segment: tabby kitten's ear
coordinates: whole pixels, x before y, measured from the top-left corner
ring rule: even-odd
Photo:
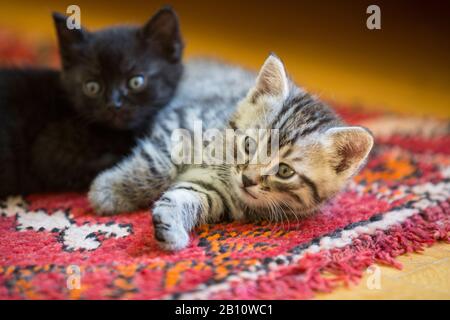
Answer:
[[[175,12],[169,7],[163,7],[143,26],[139,33],[140,36],[145,43],[154,45],[159,48],[165,57],[172,62],[177,62],[181,59],[184,46],[180,30],[178,18]]]
[[[62,63],[64,68],[66,68],[73,64],[77,60],[79,53],[79,45],[86,40],[89,34],[90,33],[83,28],[77,29],[69,29],[66,23],[67,17],[64,15],[56,12],[52,14],[54,22],[58,40]]]
[[[328,153],[329,153],[332,165],[337,174],[341,174],[349,177],[355,174],[364,163],[374,143],[373,138],[369,131],[361,127],[338,127],[334,128],[331,128],[326,131],[322,141]]]
[[[255,86],[251,93],[250,92],[252,101],[257,101],[260,97],[273,98],[279,99],[283,101],[286,99],[289,93],[289,81],[285,69],[283,62],[274,54],[272,53],[266,60],[261,68],[257,78]]]

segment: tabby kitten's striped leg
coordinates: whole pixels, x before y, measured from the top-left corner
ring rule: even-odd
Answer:
[[[163,193],[169,187],[176,175],[176,168],[171,161],[170,156],[165,150],[149,141],[145,141],[133,150],[133,154],[114,167],[101,173],[92,183],[88,197],[91,204],[98,214],[105,215],[109,215],[121,212],[127,212],[147,207]]]
[[[179,250],[185,248],[189,242],[189,233],[195,226],[206,223],[211,223],[219,221],[226,208],[225,200],[218,192],[211,189],[208,185],[191,182],[177,182],[166,192],[162,196],[155,204],[153,210],[153,220],[155,237],[162,249],[169,250]]]

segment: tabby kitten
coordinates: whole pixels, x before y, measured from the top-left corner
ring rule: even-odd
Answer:
[[[84,28],[69,30],[66,25],[66,17],[57,13],[53,16],[58,38],[63,69],[59,71],[46,69],[0,69],[0,197],[15,194],[23,194],[35,192],[85,190],[99,172],[113,165],[130,152],[136,141],[136,137],[144,134],[153,115],[170,101],[174,94],[182,73],[181,60],[183,45],[176,15],[170,8],[163,8],[142,27],[115,27],[91,33]]]
[[[275,55],[271,55],[265,62],[256,79],[252,73],[236,68],[212,62],[196,61],[187,63],[185,77],[181,82],[179,97],[169,106],[169,111],[157,118],[152,134],[141,141],[130,156],[114,168],[104,172],[94,181],[89,194],[90,202],[99,214],[107,214],[144,207],[156,200],[152,208],[155,236],[162,248],[169,250],[180,250],[189,244],[189,233],[197,224],[217,222],[225,218],[237,220],[278,220],[305,216],[313,213],[325,202],[336,194],[362,166],[373,144],[373,137],[362,127],[347,127],[330,108],[298,87],[288,78],[283,63]],[[209,128],[244,130],[252,128],[278,129],[279,155],[266,164],[212,165],[175,165],[171,159],[171,132],[179,127],[191,130],[194,120],[201,120]],[[244,143],[236,145],[237,151],[249,154],[249,159],[262,150],[257,146],[249,149],[250,140],[245,138]]]

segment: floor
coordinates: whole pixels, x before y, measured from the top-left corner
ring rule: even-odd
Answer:
[[[254,68],[259,68],[268,52],[274,51],[283,59],[290,73],[297,82],[328,100],[367,106],[372,109],[393,111],[409,114],[450,118],[450,67],[448,35],[448,10],[440,7],[443,2],[433,1],[418,6],[415,2],[395,1],[395,5],[386,1],[378,1],[382,10],[382,30],[370,31],[365,27],[367,0],[356,3],[348,1],[338,2],[325,1],[319,6],[312,1],[303,1],[299,4],[292,1],[284,1],[284,5],[278,7],[275,1],[264,4],[251,0],[245,2],[227,1],[151,1],[128,0],[126,7],[118,1],[92,1],[78,0],[82,13],[82,23],[93,28],[126,21],[142,22],[163,3],[170,2],[179,13],[185,40],[187,56],[202,54],[213,55]],[[379,276],[379,283],[372,284],[374,274],[367,274],[359,285],[348,288],[340,288],[330,294],[319,294],[318,299],[450,299],[450,244],[438,244],[420,253],[399,257],[404,266],[402,272],[385,266],[375,271]],[[49,13],[54,10],[64,12],[67,5],[64,1],[43,0],[39,2],[25,0],[0,3],[0,24],[17,30],[35,39],[55,39]]]
[[[397,259],[403,264],[403,269],[399,270],[389,267],[381,266],[377,266],[378,271],[367,271],[359,285],[339,288],[330,294],[320,294],[315,297],[318,299],[446,299],[450,299],[450,244],[439,243],[427,249],[421,253],[417,253],[401,256]],[[379,277],[376,281],[374,277],[379,275]]]

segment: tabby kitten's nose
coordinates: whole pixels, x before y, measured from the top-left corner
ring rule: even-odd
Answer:
[[[244,188],[245,188],[256,185],[256,183],[254,182],[249,178],[245,175],[243,173],[242,178],[242,180]]]

